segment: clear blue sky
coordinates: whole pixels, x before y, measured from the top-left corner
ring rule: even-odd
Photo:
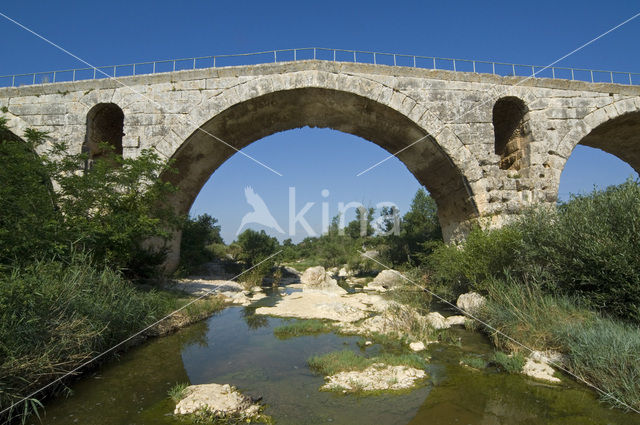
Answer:
[[[0,4],[0,11],[96,66],[164,59],[311,46],[382,51],[432,56],[466,58],[547,65],[640,11],[640,1],[547,1],[525,2],[501,1],[415,2],[337,1],[307,2],[173,1],[47,2],[22,0]],[[364,177],[355,178],[353,174],[385,157],[386,152],[374,145],[356,137],[329,130],[301,129],[274,135],[250,145],[245,151],[282,172],[284,177],[274,175],[239,155],[235,155],[214,174],[193,206],[192,213],[209,213],[220,220],[226,242],[233,240],[242,216],[250,210],[244,199],[244,187],[251,186],[266,201],[277,221],[286,230],[288,218],[288,186],[297,187],[297,212],[307,202],[315,202],[306,217],[314,229],[320,230],[322,201],[329,203],[330,215],[337,213],[337,202],[359,201],[371,206],[381,201],[395,202],[404,212],[419,185],[398,160],[390,161]],[[0,36],[3,48],[0,75],[81,67],[81,63],[0,16]],[[638,49],[640,22],[639,18],[560,62],[565,66],[640,72]],[[579,148],[574,152],[562,176],[561,196],[619,182],[636,173],[629,167],[612,156],[587,148]],[[322,189],[330,190],[327,198],[321,196]],[[299,227],[297,239],[305,235]]]

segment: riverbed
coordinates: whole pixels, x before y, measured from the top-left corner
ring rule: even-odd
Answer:
[[[360,337],[340,336],[333,333],[278,339],[274,334],[273,329],[294,320],[255,315],[255,307],[273,305],[279,298],[279,291],[270,291],[267,297],[248,307],[230,307],[204,321],[180,330],[169,336],[152,340],[123,354],[70,385],[71,394],[48,402],[42,423],[50,425],[155,425],[186,424],[173,415],[174,404],[166,393],[176,383],[204,384],[208,383],[231,384],[247,395],[260,396],[266,406],[265,413],[282,425],[329,424],[353,425],[366,424],[428,425],[466,424],[473,425],[614,424],[627,425],[640,424],[640,416],[613,409],[599,402],[593,392],[565,377],[560,385],[545,384],[520,375],[511,375],[489,368],[481,372],[459,364],[464,354],[488,355],[494,350],[485,335],[459,327],[451,330],[454,344],[431,344],[428,349],[431,360],[426,368],[430,378],[413,390],[372,395],[356,395],[319,391],[325,379],[313,373],[305,363],[310,356],[346,349],[368,356],[392,349],[375,344],[364,347]]]

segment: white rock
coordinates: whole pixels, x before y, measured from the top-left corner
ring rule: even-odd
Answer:
[[[396,390],[413,387],[417,381],[426,377],[426,371],[405,366],[387,366],[381,363],[377,363],[361,371],[349,371],[343,372],[327,377],[327,383],[321,388],[326,390],[361,391],[392,390]]]
[[[346,277],[350,276],[350,273],[345,269],[347,268],[343,267],[338,271],[338,276],[341,277]]]
[[[417,341],[419,342],[413,342],[409,344],[410,349],[416,352],[422,351],[426,349],[426,348],[423,342]]]
[[[448,316],[445,320],[445,321],[448,326],[459,325],[464,325],[466,321],[467,320],[465,316],[455,315],[457,316]]]
[[[188,279],[182,279],[180,280],[173,281],[166,285],[169,289],[175,289],[186,292],[190,294],[199,296],[211,293],[237,292],[242,290],[242,286],[237,282],[225,280]]]
[[[534,360],[543,363],[550,364],[565,365],[567,360],[565,355],[555,351],[549,350],[544,352],[540,351],[533,351],[529,357]]]
[[[317,266],[315,267],[311,267],[306,270],[305,271],[300,279],[305,286],[305,289],[320,291],[337,294],[345,294],[348,292],[338,285],[336,280],[332,278],[330,274],[326,272],[322,266]]]
[[[444,316],[437,312],[432,312],[428,314],[425,318],[428,324],[435,329],[446,329],[450,327],[450,324],[448,324]]]
[[[271,315],[281,317],[291,317],[313,319],[325,319],[343,322],[354,322],[363,319],[368,316],[373,307],[357,297],[358,294],[342,296],[314,290],[308,291],[306,289],[302,292],[298,292],[285,296],[272,307],[261,307],[256,310],[256,314],[260,314]]]
[[[457,307],[470,314],[476,314],[486,301],[485,297],[479,294],[474,292],[469,293],[461,294],[458,298],[456,303]]]
[[[260,406],[252,403],[250,398],[243,395],[234,388],[228,385],[212,384],[206,384],[202,385],[194,385],[187,387],[185,391],[186,397],[179,401],[173,413],[182,415],[193,413],[199,410],[206,408],[215,413],[220,415],[227,414],[235,414],[239,413],[246,417],[250,417],[254,416],[259,412]]]
[[[545,363],[534,360],[532,358],[528,358],[521,372],[526,375],[537,379],[542,380],[549,382],[557,383],[562,381],[553,375],[555,370],[552,367]]]
[[[402,284],[404,280],[399,272],[389,269],[380,272],[374,279],[374,280],[367,285],[367,289],[377,289],[381,288],[388,289],[392,289]]]

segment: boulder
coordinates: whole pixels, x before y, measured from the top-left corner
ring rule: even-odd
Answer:
[[[425,344],[422,342],[418,342],[413,342],[409,344],[410,349],[416,352],[422,351],[426,349]]]
[[[451,326],[456,325],[465,325],[466,320],[467,320],[465,316],[457,315],[453,316],[448,316],[445,321],[447,325]]]
[[[209,384],[203,385],[193,385],[186,388],[185,391],[186,396],[177,403],[174,414],[179,415],[191,414],[206,408],[215,415],[222,416],[238,414],[246,418],[250,418],[259,414],[260,406],[253,403],[251,399],[237,391],[231,385]]]
[[[380,363],[376,363],[371,366],[361,371],[345,371],[326,377],[327,383],[323,385],[322,389],[333,391],[352,392],[361,392],[387,390],[398,390],[410,388],[416,385],[417,381],[424,379],[428,376],[425,371],[407,366],[391,366]]]
[[[540,380],[553,383],[558,383],[562,381],[554,375],[554,370],[551,366],[546,363],[539,361],[532,359],[534,358],[529,357],[522,370],[521,373],[534,378]]]
[[[435,329],[448,329],[451,325],[447,323],[447,322],[444,316],[437,312],[432,312],[426,315],[426,321],[429,325]]]
[[[485,297],[479,294],[474,292],[469,292],[471,293],[466,293],[459,296],[456,303],[457,307],[461,309],[466,313],[471,314],[476,314],[485,303],[486,301]]]
[[[325,271],[324,267],[320,266],[312,267],[305,270],[300,279],[304,286],[304,290],[314,290],[334,294],[345,294],[348,292],[339,286],[336,280],[332,278],[330,274]]]
[[[366,289],[371,290],[387,290],[392,289],[402,284],[404,280],[400,273],[394,270],[388,269],[380,272],[374,279],[374,280],[367,285]]]
[[[338,271],[338,276],[341,277],[349,277],[351,275],[344,266]]]

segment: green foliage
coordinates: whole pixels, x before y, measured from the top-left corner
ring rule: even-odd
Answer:
[[[479,369],[480,370],[486,368],[487,364],[487,360],[486,362],[482,357],[475,355],[466,355],[461,358],[460,363],[475,369]]]
[[[188,275],[196,272],[200,266],[217,258],[222,258],[220,246],[223,242],[220,232],[220,226],[216,225],[217,220],[206,213],[195,218],[187,217],[182,227],[182,235],[180,253],[180,263],[178,269],[178,274],[184,275]]]
[[[505,334],[529,347],[539,350],[553,350],[566,354],[567,362],[565,366],[574,374],[583,378],[606,393],[600,397],[611,404],[621,406],[620,401],[636,409],[640,409],[640,356],[640,330],[637,325],[629,324],[603,317],[585,307],[580,298],[563,295],[553,295],[544,291],[541,283],[533,281],[523,282],[510,277],[506,280],[495,280],[490,283],[487,304],[480,317]],[[498,346],[508,351],[518,350],[521,346],[487,328]]]
[[[128,337],[161,317],[175,307],[175,300],[166,294],[153,291],[145,292],[137,290],[118,273],[108,268],[100,270],[94,267],[86,255],[73,255],[69,263],[57,261],[43,261],[19,268],[13,268],[10,272],[0,276],[0,411],[32,391],[65,374],[97,353]],[[12,414],[22,414],[23,405],[19,405]]]
[[[414,265],[419,265],[423,264],[435,245],[436,241],[442,241],[442,234],[437,214],[437,208],[435,200],[421,187],[416,193],[412,201],[410,209],[404,216],[400,222],[400,233],[385,236],[382,242],[385,247],[383,253],[386,260],[396,265],[407,263]],[[391,218],[386,218],[386,231],[392,227]],[[393,217],[393,212],[387,210],[382,213],[388,217]]]
[[[279,326],[274,329],[274,335],[280,339],[286,339],[294,337],[309,335],[314,335],[331,331],[331,327],[322,321],[320,320],[296,320],[295,322]]]
[[[522,245],[522,237],[518,229],[511,226],[505,226],[499,229],[484,231],[478,228],[474,228],[461,246],[440,244],[429,258],[429,266],[433,272],[431,276],[435,284],[446,284],[455,288],[454,293],[461,293],[470,288],[477,290],[483,290],[487,280],[495,276],[503,276],[505,270],[513,264]]]
[[[520,220],[495,230],[474,229],[460,247],[452,245],[438,247],[429,260],[434,284],[448,284],[454,294],[470,289],[483,290],[491,278],[505,278],[507,272],[521,280],[536,274],[546,290],[552,293],[577,295],[586,304],[606,314],[640,323],[640,222],[640,182],[630,181],[582,196],[576,196],[556,209],[543,208],[527,211]]]
[[[603,318],[596,318],[586,323],[570,323],[560,327],[558,334],[558,339],[562,340],[566,350],[569,354],[569,367],[573,373],[582,377],[595,386],[604,390],[607,394],[600,394],[605,401],[623,408],[627,408],[623,403],[637,410],[640,408],[640,330],[637,326],[626,324]]]
[[[481,314],[484,319],[499,331],[532,348],[541,350],[550,349],[561,351],[563,346],[556,338],[555,332],[559,323],[583,323],[592,319],[596,315],[580,305],[580,300],[574,296],[558,296],[547,293],[543,290],[544,284],[532,276],[523,282],[508,275],[506,279],[493,279],[487,283],[487,289],[488,295],[485,307]],[[493,338],[496,345],[510,351],[521,349],[519,345],[514,345],[512,341],[503,338],[499,335],[489,331]]]
[[[272,255],[278,250],[279,244],[276,238],[268,236],[263,229],[259,232],[251,229],[247,229],[238,236],[237,243],[240,249],[239,259],[245,262],[250,267],[256,264]]]
[[[516,353],[509,355],[502,352],[495,352],[490,362],[503,370],[508,373],[520,373],[525,365],[526,361],[523,355],[519,353]]]
[[[177,383],[169,389],[168,392],[169,397],[176,403],[177,403],[187,396],[187,392],[186,390],[189,385],[188,383]]]
[[[524,248],[515,270],[528,270],[534,266],[542,269],[548,277],[549,290],[578,295],[591,306],[607,314],[640,323],[640,230],[640,182],[629,180],[623,184],[602,190],[595,190],[588,195],[574,197],[555,211],[532,211],[517,225],[523,235]]]
[[[166,170],[166,165],[156,154],[147,150],[135,159],[124,159],[117,155],[105,155],[104,159],[96,160],[89,171],[82,170],[89,157],[83,154],[70,154],[66,143],[54,143],[39,157],[34,150],[45,141],[47,134],[30,129],[26,130],[24,142],[11,135],[0,121],[0,134],[5,138],[0,145],[0,209],[4,212],[0,218],[0,265],[7,266],[14,263],[27,264],[37,259],[69,255],[72,250],[90,251],[95,261],[119,268],[131,276],[147,276],[164,260],[164,251],[144,248],[141,243],[152,238],[166,239],[178,223],[170,208],[162,206],[162,199],[173,190],[171,185],[160,180],[160,173]]]
[[[260,413],[253,417],[247,417],[240,413],[224,413],[212,410],[206,407],[184,417],[185,423],[191,424],[216,425],[235,425],[258,424],[273,424],[274,422],[271,417]]]

